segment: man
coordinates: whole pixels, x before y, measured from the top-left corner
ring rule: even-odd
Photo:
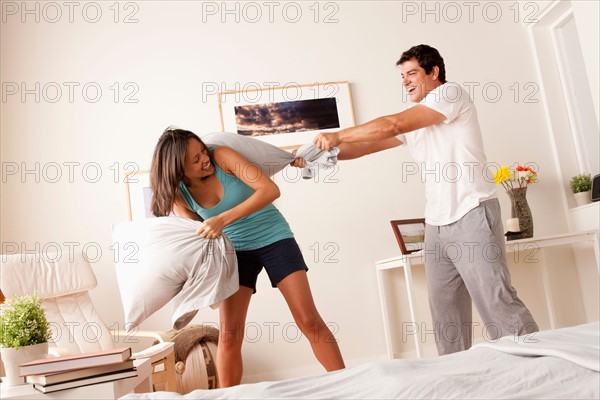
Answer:
[[[495,185],[485,176],[487,163],[476,110],[466,91],[456,83],[446,82],[444,61],[437,50],[427,45],[418,45],[403,53],[397,64],[401,68],[404,86],[411,101],[417,104],[398,114],[381,117],[361,125],[337,132],[319,134],[314,140],[315,146],[326,150],[336,146],[340,148],[339,160],[352,159],[368,154],[406,144],[412,156],[420,162],[424,171],[426,200],[425,262],[430,304],[438,352],[441,355],[468,349],[471,345],[472,299],[483,320],[486,338],[494,339],[511,334],[519,335],[537,331],[537,326],[530,312],[519,298],[511,284],[506,262],[503,231],[499,202],[495,193]]]

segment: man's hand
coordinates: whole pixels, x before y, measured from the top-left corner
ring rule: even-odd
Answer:
[[[341,138],[340,137],[339,132],[333,132],[329,133],[321,133],[316,136],[313,141],[313,144],[317,147],[322,150],[331,150],[331,148],[339,146],[341,142]]]

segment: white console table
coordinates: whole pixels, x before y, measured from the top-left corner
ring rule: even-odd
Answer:
[[[377,261],[375,265],[381,305],[388,359],[394,359],[392,336],[390,329],[390,319],[384,281],[384,272],[391,269],[403,268],[404,272],[411,322],[416,324],[418,320],[415,311],[415,305],[413,287],[412,266],[424,264],[424,255],[422,251],[388,259]],[[593,245],[597,267],[600,275],[600,255],[598,237],[598,231],[594,230],[541,237],[530,238],[506,242],[507,259],[510,253],[530,251],[549,247],[589,242]],[[542,268],[542,276],[545,297],[547,302],[551,328],[556,328],[556,318],[553,303],[553,298],[549,282],[548,271],[543,263]],[[418,335],[414,335],[415,350],[417,358],[421,358],[422,354],[421,342]]]

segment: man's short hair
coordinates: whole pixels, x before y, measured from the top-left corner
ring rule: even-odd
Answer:
[[[437,49],[424,44],[421,44],[413,47],[401,54],[401,58],[396,62],[396,67],[411,59],[416,58],[421,68],[423,68],[427,74],[430,74],[434,66],[438,66],[439,70],[439,74],[438,77],[441,83],[446,83],[445,68],[444,61]]]

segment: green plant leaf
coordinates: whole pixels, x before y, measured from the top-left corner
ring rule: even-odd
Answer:
[[[580,175],[573,176],[570,181],[570,186],[572,193],[576,193],[585,192],[591,190],[591,185],[592,183],[591,178],[591,174],[578,174]]]
[[[42,305],[43,299],[36,294],[32,295],[16,296],[8,300],[0,311],[0,346],[6,348],[12,348],[19,349],[20,347],[38,344],[49,341],[51,337],[51,332],[49,324],[47,320],[44,307]]]

